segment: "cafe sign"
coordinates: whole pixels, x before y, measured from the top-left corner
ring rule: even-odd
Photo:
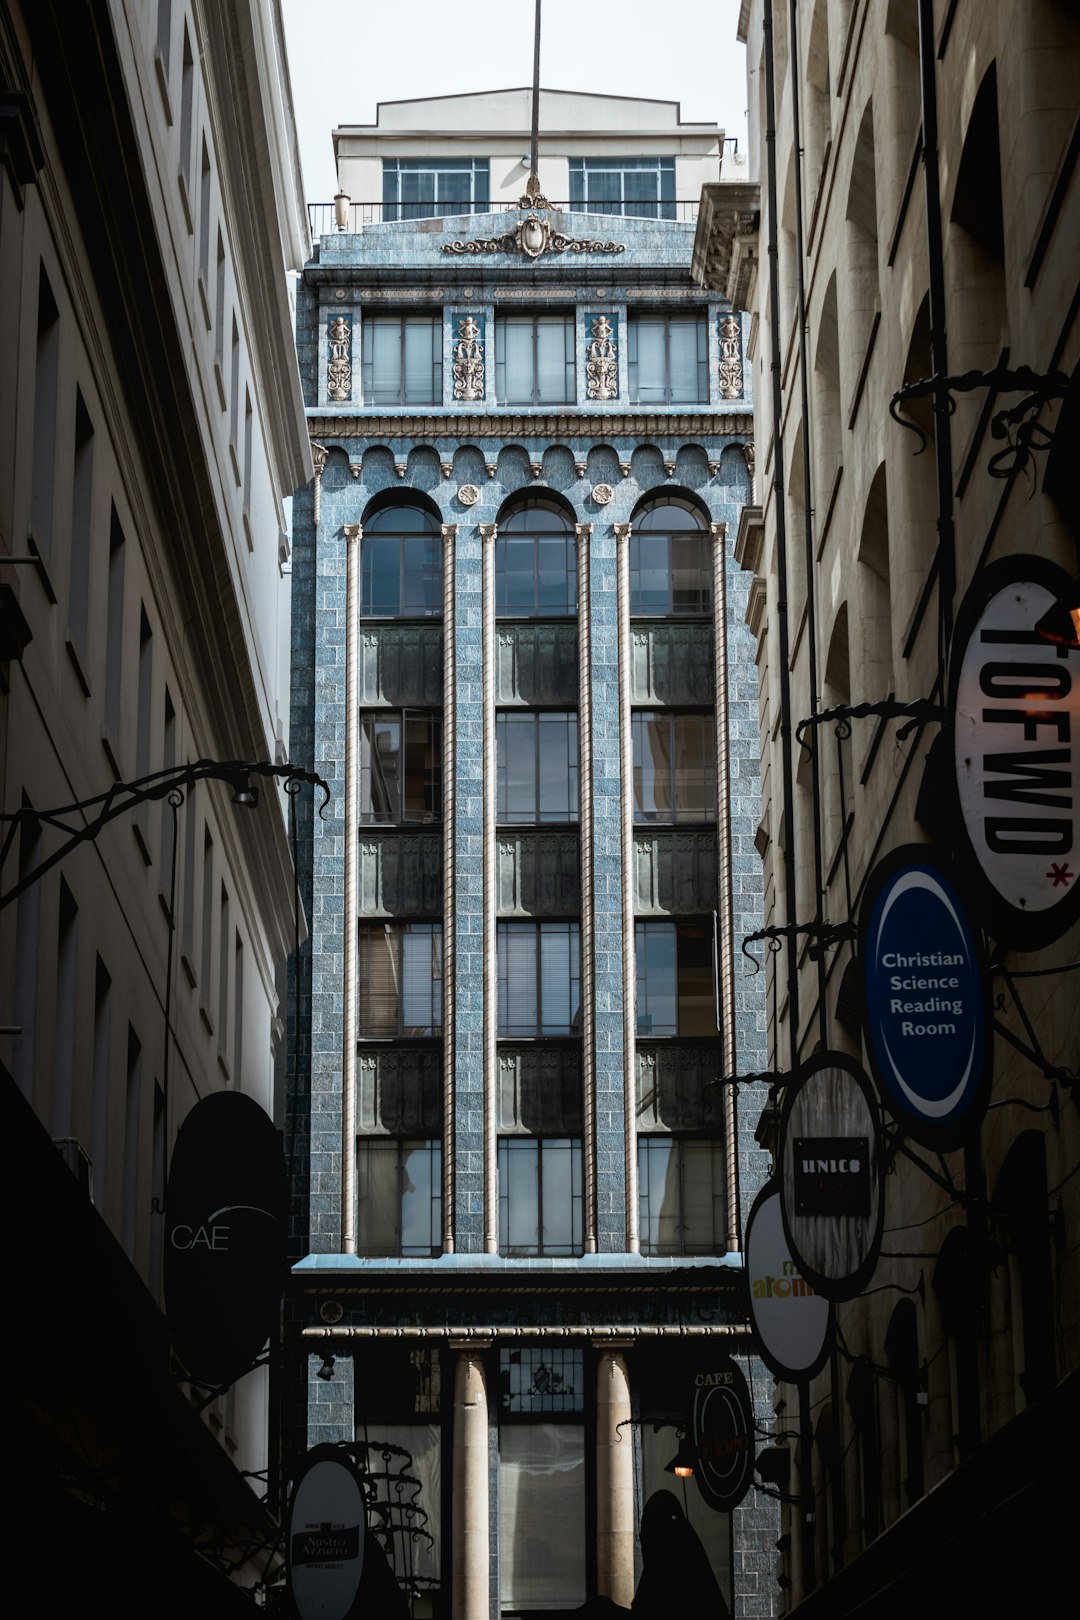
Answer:
[[[1027,951],[1039,949],[1059,938],[1080,916],[1080,650],[1044,640],[1034,627],[1070,583],[1067,574],[1055,564],[1036,556],[1011,556],[980,569],[959,610],[950,663],[949,718],[961,864],[973,914],[1002,946]]]

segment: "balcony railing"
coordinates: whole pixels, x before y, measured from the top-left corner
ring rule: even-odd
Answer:
[[[471,214],[520,213],[516,201],[497,199],[483,204],[457,203],[394,203],[349,201],[347,205],[347,224],[338,225],[335,202],[308,203],[309,222],[312,238],[338,234],[358,234],[367,227],[402,220],[444,218],[457,218]],[[587,203],[549,200],[549,209],[583,215],[656,219],[694,224],[698,215],[698,201],[608,201],[592,199]]]

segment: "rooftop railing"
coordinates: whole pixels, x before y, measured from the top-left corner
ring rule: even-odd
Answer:
[[[336,202],[307,203],[312,239],[337,234],[358,234],[367,227],[404,220],[456,218],[472,214],[520,213],[518,201],[498,199],[483,203],[408,203],[360,202],[347,199],[342,205],[340,220]],[[622,217],[696,223],[699,201],[609,201],[590,199],[587,203],[549,200],[546,206],[551,210],[593,216]]]

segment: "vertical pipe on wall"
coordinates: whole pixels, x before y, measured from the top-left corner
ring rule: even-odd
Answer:
[[[592,524],[576,524],[577,548],[579,792],[579,811],[581,930],[580,978],[581,992],[584,1197],[584,1252],[595,1253],[597,1248],[595,1049],[594,1045],[594,952],[592,723],[591,620],[589,594],[589,546]]]
[[[723,1077],[729,1082],[722,1087],[726,1172],[727,1252],[741,1250],[737,1152],[736,1089],[732,1080],[737,1070],[737,1048],[735,1024],[734,929],[729,731],[728,644],[726,548],[727,523],[710,523],[713,546],[712,608],[713,612],[714,704],[718,877],[718,968]]]
[[[361,524],[344,525],[346,553],[345,735],[344,752],[344,851],[342,1078],[342,1138],[341,1213],[342,1253],[356,1254],[356,1111],[358,911],[357,904],[358,774],[358,640]]]
[[[636,1028],[636,977],[634,923],[635,874],[634,869],[634,839],[633,758],[631,716],[630,571],[629,554],[631,523],[614,524],[617,547],[617,629],[618,643],[622,906],[622,972],[624,1087],[624,1158],[626,1243],[628,1252],[639,1252],[636,1123],[637,1093]]]
[[[442,767],[443,955],[442,1027],[443,1031],[442,1212],[442,1252],[455,1252],[454,1204],[454,1123],[455,957],[455,767],[456,745],[455,720],[455,559],[456,523],[442,525],[443,555],[443,706]]]
[[[498,525],[481,523],[478,527],[482,542],[482,689],[483,815],[483,1123],[484,1253],[498,1253],[497,1120],[497,955],[496,914],[497,907],[496,836],[497,785],[495,727],[495,622],[494,547]]]

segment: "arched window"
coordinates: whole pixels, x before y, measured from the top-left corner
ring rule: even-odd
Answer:
[[[440,527],[434,515],[422,506],[394,504],[385,506],[364,520],[361,547],[361,611],[364,616],[420,618],[442,615],[442,564]]]
[[[705,616],[711,612],[711,590],[712,570],[709,535],[699,511],[687,501],[676,498],[659,501],[643,510],[633,518],[630,545],[630,574],[631,614],[639,615]]]
[[[558,506],[543,497],[529,497],[515,508],[509,517],[499,519],[495,550],[496,615],[502,616],[564,617],[575,613],[577,604],[576,565],[576,540],[571,522]]]

